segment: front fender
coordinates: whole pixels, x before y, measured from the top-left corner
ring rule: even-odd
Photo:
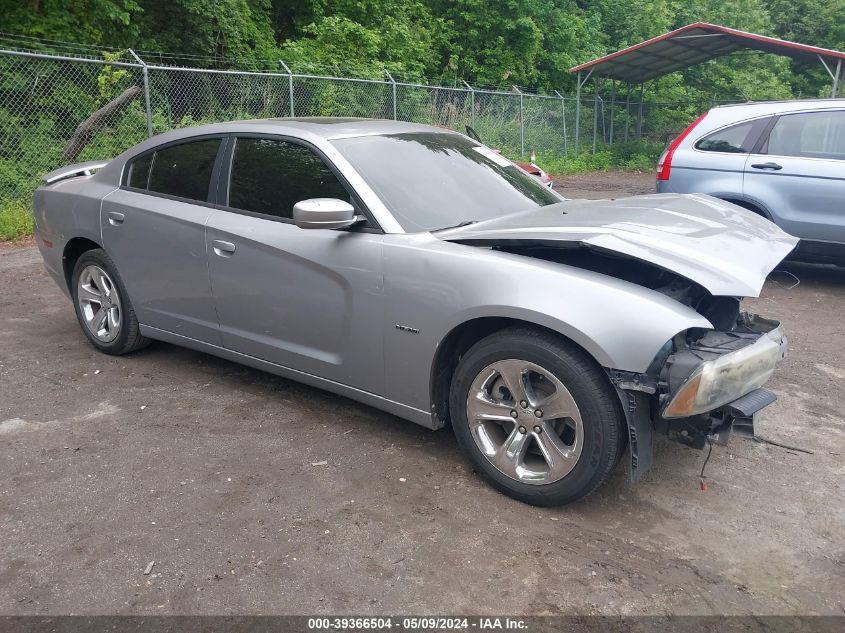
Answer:
[[[676,311],[674,305],[665,306],[659,299],[651,304],[647,298],[632,296],[614,296],[610,291],[605,301],[599,301],[583,298],[576,303],[560,302],[554,297],[541,298],[536,301],[524,301],[519,304],[494,304],[475,307],[454,315],[449,329],[441,340],[451,331],[465,323],[480,318],[494,317],[511,319],[534,324],[557,332],[576,343],[586,351],[603,367],[634,372],[644,372],[662,347],[677,333],[692,327],[713,328],[709,321],[690,309]],[[678,303],[677,307],[686,308]]]
[[[439,348],[450,332],[468,321],[488,317],[507,318],[536,324],[557,332],[577,343],[604,367],[636,372],[645,371],[663,345],[679,332],[692,327],[712,328],[710,322],[690,308],[652,290],[597,273],[564,265],[486,249],[439,241],[434,237],[430,243],[420,236],[402,235],[385,242],[385,291],[387,298],[385,333],[386,393],[388,398],[424,410],[431,409],[430,372]]]

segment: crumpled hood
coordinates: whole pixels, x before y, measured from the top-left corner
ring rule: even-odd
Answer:
[[[435,233],[440,239],[475,245],[513,245],[525,242],[582,246],[620,254],[648,262],[694,281],[714,295],[739,296],[758,296],[768,274],[792,251],[799,240],[757,214],[707,195],[697,194],[654,194],[621,199],[599,200],[571,200],[525,212],[521,212]]]

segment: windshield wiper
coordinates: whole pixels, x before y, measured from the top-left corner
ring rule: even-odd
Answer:
[[[440,228],[431,232],[437,232],[466,226],[474,224],[478,222],[477,220],[464,220],[454,225]]]

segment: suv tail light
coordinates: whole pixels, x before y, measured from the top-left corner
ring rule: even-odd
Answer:
[[[705,117],[707,113],[706,112],[701,115],[673,141],[665,152],[661,156],[657,165],[657,180],[662,181],[669,180],[672,160],[676,150],[681,143]]]

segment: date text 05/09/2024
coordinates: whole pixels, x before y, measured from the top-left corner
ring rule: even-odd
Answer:
[[[308,618],[307,625],[308,629],[314,631],[335,631],[339,630],[356,631],[389,631],[393,629],[414,631],[461,630],[493,631],[500,630],[526,631],[528,625],[523,619],[504,617],[442,617],[428,616],[426,617],[404,617],[400,618],[386,617],[320,617]]]

